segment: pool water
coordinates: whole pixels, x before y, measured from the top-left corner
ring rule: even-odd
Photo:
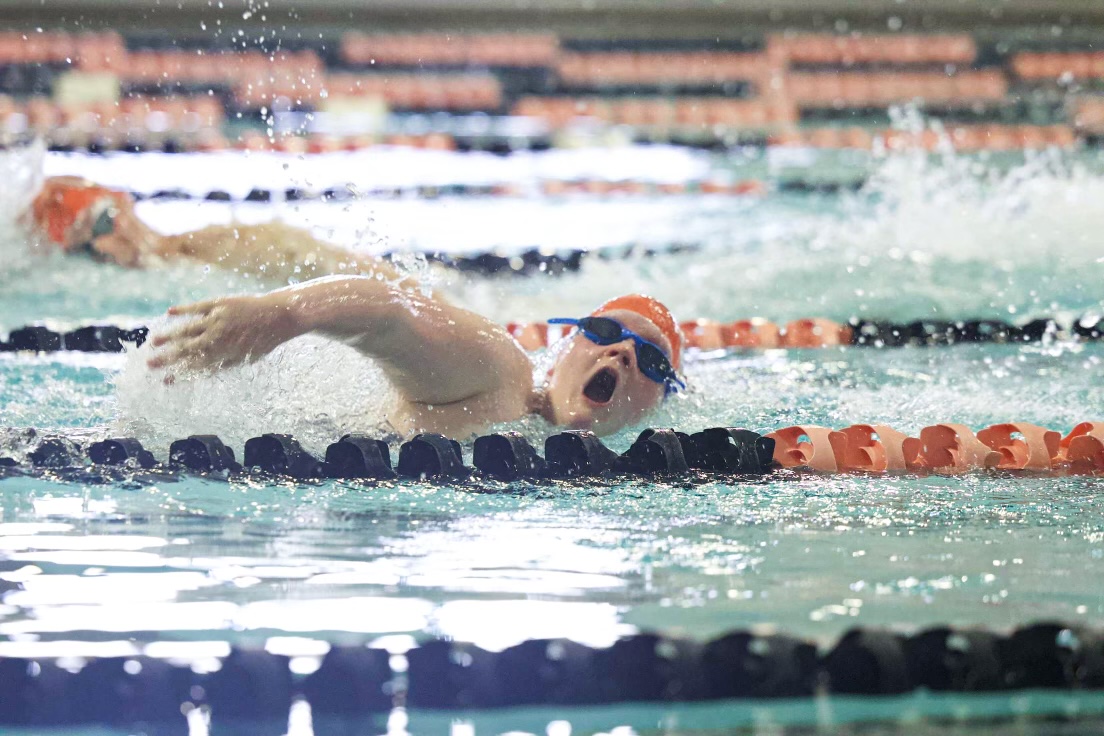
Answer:
[[[991,473],[921,477],[778,473],[754,482],[670,483],[277,484],[195,479],[97,485],[13,477],[0,482],[0,654],[94,655],[174,645],[215,652],[231,641],[311,659],[329,642],[373,642],[399,650],[428,635],[447,636],[496,650],[530,638],[564,636],[598,647],[639,629],[703,638],[761,624],[828,644],[853,625],[915,629],[935,624],[1005,628],[1044,618],[1098,625],[1104,620],[1104,525],[1099,479]],[[617,292],[641,289],[667,301],[680,317],[802,316],[1067,318],[1102,309],[1101,180],[1073,162],[1040,157],[1004,174],[986,169],[983,162],[898,155],[879,163],[870,187],[861,194],[638,197],[371,199],[323,206],[144,202],[140,212],[168,231],[222,219],[282,216],[369,250],[443,248],[452,232],[456,251],[536,246],[594,248],[693,243],[693,252],[613,260],[586,259],[580,273],[552,278],[475,280],[430,273],[452,298],[501,319],[580,314]],[[1077,422],[1104,418],[1103,345],[1048,342],[881,350],[862,348],[699,354],[687,362],[690,391],[667,402],[648,423],[688,430],[727,424],[765,431],[793,424],[887,423],[909,433],[944,420],[980,427],[1005,420],[1029,421],[1067,433]],[[58,429],[86,438],[133,431],[162,458],[172,438],[214,431],[236,447],[260,431],[290,431],[316,452],[345,431],[375,427],[380,378],[350,350],[308,339],[246,369],[167,388],[143,372],[139,355],[0,355],[0,427]],[[0,245],[9,265],[0,276],[0,321],[4,330],[37,320],[64,327],[96,320],[146,325],[177,301],[264,288],[264,280],[188,267],[145,273],[34,254],[13,234]],[[826,716],[823,704],[687,710],[668,722],[659,708],[559,716],[582,732],[620,725],[671,732],[903,719],[903,713],[988,712],[982,698],[966,708],[912,698],[907,707],[844,699]],[[733,160],[702,153],[640,150],[632,165],[688,178],[739,169]],[[1101,712],[1093,697],[1060,695],[1055,703],[1002,703],[993,713]],[[102,159],[56,156],[45,161],[48,172],[106,173]],[[126,158],[135,181],[174,164]],[[0,441],[9,454],[28,449],[24,435],[10,430]],[[540,178],[539,160],[500,176]],[[411,723],[412,733],[450,728],[446,719]],[[611,448],[626,450],[639,426],[609,439]],[[488,715],[480,733],[519,728]],[[519,427],[537,441],[549,430],[531,422]],[[527,724],[553,722],[556,715],[535,711]],[[297,176],[294,160],[274,170]]]

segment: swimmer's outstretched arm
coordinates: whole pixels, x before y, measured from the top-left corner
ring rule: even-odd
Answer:
[[[143,268],[169,261],[187,260],[258,275],[276,283],[286,283],[292,279],[303,281],[320,276],[337,274],[374,275],[393,281],[401,278],[391,264],[375,256],[358,254],[317,238],[307,230],[278,222],[255,225],[215,225],[180,234],[164,235],[155,231],[137,216],[131,196],[76,177],[51,177],[45,181],[26,216],[43,232],[43,242],[52,242],[66,252],[84,251],[86,245],[94,256],[123,266]],[[95,229],[103,201],[111,204],[110,233],[97,234]]]
[[[358,254],[317,238],[307,230],[278,222],[255,225],[214,225],[181,234],[161,236],[156,249],[157,255],[166,260],[186,259],[263,276],[278,283],[294,279],[303,281],[321,276],[342,274],[353,275],[378,275],[393,282],[401,277],[391,264],[378,257]]]
[[[486,399],[492,399],[491,419],[513,418],[522,414],[532,388],[531,367],[528,357],[501,326],[481,316],[422,293],[373,277],[328,277],[256,296],[227,297],[169,309],[171,315],[192,316],[191,320],[151,339],[156,352],[147,363],[152,368],[203,370],[234,365],[260,358],[282,343],[303,334],[318,333],[344,342],[378,361],[406,402],[437,407],[458,402],[487,409]]]

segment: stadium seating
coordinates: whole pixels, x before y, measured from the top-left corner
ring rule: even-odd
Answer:
[[[457,143],[447,135],[409,137],[394,130],[259,140],[272,110],[306,112],[372,103],[397,116],[435,112],[456,116],[480,113],[530,118],[537,132],[552,139],[570,128],[622,126],[645,138],[695,142],[757,140],[778,145],[865,149],[878,142],[931,148],[946,140],[966,150],[1002,150],[1070,145],[1104,135],[1104,97],[1093,97],[1095,80],[1104,80],[1104,53],[1089,48],[1048,48],[1045,40],[1010,49],[963,34],[773,33],[754,40],[578,40],[547,33],[350,33],[276,48],[241,48],[203,37],[177,40],[126,37],[114,32],[72,33],[34,30],[0,32],[0,131],[39,131],[57,146],[149,140],[200,148],[233,145],[307,151],[338,150],[378,141],[444,148]],[[946,119],[947,136],[887,133],[889,107],[916,104],[925,114]],[[73,74],[112,82],[98,86],[70,83]]]

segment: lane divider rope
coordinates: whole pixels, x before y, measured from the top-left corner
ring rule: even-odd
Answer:
[[[841,323],[824,318],[805,318],[779,324],[760,318],[722,322],[706,319],[685,321],[680,324],[687,347],[702,350],[734,348],[770,349],[775,348],[817,348],[848,345],[880,348],[914,346],[944,346],[965,343],[1023,343],[1056,340],[1096,341],[1104,337],[1104,316],[1087,315],[1067,323],[1048,317],[1037,318],[1021,324],[989,319],[947,320],[916,320],[906,323],[856,318]],[[124,328],[112,325],[89,325],[66,332],[57,332],[42,325],[28,325],[11,331],[6,340],[0,340],[0,352],[11,351],[53,352],[68,350],[88,352],[122,352],[125,343],[141,346],[149,332],[147,327]],[[542,349],[560,339],[570,328],[539,322],[510,322],[505,327],[526,350]]]
[[[459,710],[530,706],[588,706],[634,702],[696,702],[734,699],[806,698],[828,695],[896,696],[924,688],[938,692],[1011,693],[1027,689],[1094,690],[1104,689],[1104,632],[1084,625],[1047,621],[1027,624],[1006,632],[938,625],[908,635],[884,628],[852,628],[825,650],[801,637],[736,629],[705,642],[648,631],[623,637],[607,648],[595,648],[566,639],[532,639],[495,653],[466,642],[438,639],[425,641],[401,655],[361,645],[331,645],[316,671],[304,677],[292,674],[290,656],[235,646],[216,668],[193,668],[190,663],[143,655],[91,658],[78,665],[73,660],[0,656],[0,725],[29,726],[160,724],[186,733],[184,714],[197,708],[208,708],[213,725],[285,721],[295,697],[308,700],[314,720],[384,715],[393,708]]]
[[[129,193],[135,200],[172,201],[250,202],[257,203],[318,201],[346,202],[357,199],[412,197],[431,199],[446,197],[517,197],[535,193],[548,196],[583,195],[624,196],[690,195],[696,194],[738,196],[767,194],[768,187],[765,182],[753,179],[729,181],[710,179],[662,182],[641,180],[573,179],[540,179],[532,185],[508,182],[471,184],[465,183],[400,185],[355,191],[347,186],[316,188],[293,187],[282,189],[254,188],[242,196],[216,189],[201,193],[182,189],[171,189]]]
[[[542,457],[523,435],[511,431],[476,437],[472,446],[472,467],[466,466],[460,442],[435,433],[422,433],[401,444],[395,465],[387,442],[364,434],[348,434],[328,446],[322,459],[311,454],[290,434],[268,433],[246,441],[241,459],[215,435],[193,435],[170,444],[167,460],[161,462],[135,438],[114,437],[84,446],[66,438],[30,430],[25,443],[37,445],[24,458],[0,457],[0,476],[45,475],[62,481],[111,482],[121,475],[147,473],[156,480],[191,472],[229,480],[244,475],[311,481],[338,479],[472,481],[474,491],[482,481],[648,478],[697,478],[705,482],[794,470],[828,473],[886,473],[949,474],[977,471],[1023,471],[1032,475],[1104,475],[1104,422],[1077,423],[1067,434],[1026,422],[1008,422],[991,425],[975,433],[963,424],[949,422],[923,427],[915,438],[884,424],[854,424],[841,429],[812,425],[794,425],[763,434],[737,427],[712,427],[692,434],[665,428],[646,428],[624,454],[613,452],[592,431],[568,430],[547,437]]]

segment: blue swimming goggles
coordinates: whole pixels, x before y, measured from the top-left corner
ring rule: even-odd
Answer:
[[[687,387],[677,375],[668,357],[660,347],[628,329],[612,318],[604,317],[585,317],[580,319],[568,318],[555,318],[547,320],[549,324],[562,324],[576,326],[587,340],[599,345],[611,345],[630,339],[634,342],[637,366],[643,375],[651,380],[665,386],[665,396]]]

